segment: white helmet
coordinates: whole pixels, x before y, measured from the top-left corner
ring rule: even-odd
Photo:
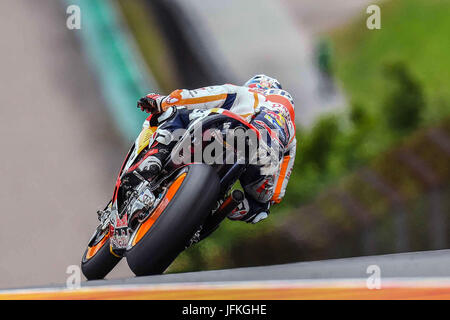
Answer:
[[[272,89],[282,89],[281,83],[277,80],[277,79],[269,77],[263,74],[258,74],[260,75],[256,75],[247,81],[244,85],[245,87],[254,88],[265,90]]]

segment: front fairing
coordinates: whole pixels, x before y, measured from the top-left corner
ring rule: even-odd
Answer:
[[[140,154],[146,151],[148,146],[152,144],[156,127],[151,127],[148,121],[145,121],[142,130],[136,139],[126,157],[118,176],[115,187],[112,201],[110,219],[111,248],[117,252],[119,252],[127,247],[129,236],[128,221],[130,217],[128,212],[121,209],[124,212],[118,212],[122,204],[118,202],[123,200],[118,196],[122,183],[122,179],[124,175],[136,161]]]

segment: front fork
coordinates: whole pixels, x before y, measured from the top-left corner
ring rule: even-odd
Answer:
[[[138,187],[134,190],[125,206],[125,212],[121,215],[118,214],[117,210],[112,210],[110,218],[110,229],[109,231],[111,236],[110,249],[112,253],[118,256],[123,256],[128,246],[131,234],[131,229],[134,221],[143,219],[146,213],[151,212],[157,200],[154,195],[150,190],[149,186],[149,182],[136,171],[132,172],[141,182]]]

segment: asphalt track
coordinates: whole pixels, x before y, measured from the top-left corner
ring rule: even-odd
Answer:
[[[337,299],[450,299],[450,250],[430,251],[338,259],[310,262],[303,262],[269,266],[161,275],[113,280],[84,282],[79,289],[68,289],[61,285],[52,287],[9,290],[0,291],[0,299],[182,299]],[[372,273],[368,271],[368,266],[378,265],[380,272],[380,289],[368,289],[367,282]]]

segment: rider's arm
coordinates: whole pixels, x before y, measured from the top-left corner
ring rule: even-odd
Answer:
[[[281,202],[282,198],[284,197],[287,186],[294,164],[296,152],[296,139],[295,136],[290,143],[287,150],[284,155],[279,172],[277,175],[277,178],[275,186],[275,190],[271,200],[272,203],[277,203]]]
[[[227,89],[229,89],[225,86],[211,86],[193,90],[179,89],[174,91],[164,99],[161,105],[163,111],[167,110],[170,106],[184,106],[188,109],[205,109],[216,108],[220,107],[225,104],[227,99],[230,100],[232,95]]]
[[[255,94],[248,91],[248,88],[238,86],[229,84],[224,84],[226,85],[213,86],[192,90],[180,89],[174,91],[162,101],[161,105],[163,112],[172,106],[184,106],[188,109],[203,109],[220,108],[227,109],[239,114],[253,113],[255,105],[258,105],[255,101]]]
[[[245,118],[254,114],[256,108],[263,97],[245,87],[229,84],[206,87],[193,90],[181,89],[176,90],[167,96],[163,96],[155,93],[151,93],[140,99],[137,105],[142,110],[154,114],[160,114],[168,110],[174,106],[183,106],[187,109],[202,109],[221,108],[229,110]]]

